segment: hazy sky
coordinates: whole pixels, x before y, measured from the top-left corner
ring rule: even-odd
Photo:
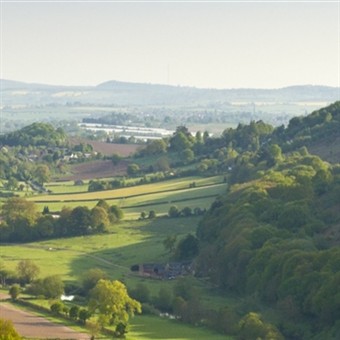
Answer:
[[[328,2],[289,1],[253,2],[142,2],[79,2],[1,1],[1,78],[42,83],[70,85],[94,85],[109,80],[186,85],[198,87],[227,88],[248,87],[273,88],[301,84],[314,84],[339,86],[340,40],[340,6],[338,1]]]

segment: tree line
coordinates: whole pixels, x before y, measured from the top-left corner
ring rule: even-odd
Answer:
[[[57,216],[48,212],[48,207],[45,207],[43,212],[38,212],[36,204],[23,198],[14,197],[9,199],[1,206],[1,212],[2,220],[0,223],[0,242],[26,242],[50,238],[76,236],[104,233],[108,231],[109,225],[123,218],[123,212],[118,206],[114,205],[109,206],[105,200],[99,200],[95,207],[91,209],[85,206],[79,206],[73,209],[64,207]]]

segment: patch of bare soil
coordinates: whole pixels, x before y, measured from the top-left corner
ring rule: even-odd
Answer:
[[[0,317],[12,321],[16,330],[21,336],[28,337],[46,339],[65,339],[82,340],[86,340],[90,339],[90,334],[80,333],[75,331],[65,326],[56,324],[51,322],[44,318],[22,310],[16,308],[8,303],[3,303],[3,301],[0,305]]]
[[[75,180],[82,179],[80,180],[88,179],[92,179],[126,175],[127,167],[128,162],[124,161],[120,161],[118,165],[114,165],[112,161],[108,160],[100,160],[94,161],[86,162],[74,165],[71,170],[74,175],[68,175],[61,178],[61,180]]]
[[[76,138],[74,137],[69,139],[71,145],[76,145],[81,143],[86,144],[90,144],[93,148],[94,151],[99,152],[106,156],[112,156],[112,154],[117,154],[123,157],[126,157],[131,155],[135,153],[141,146],[136,144],[119,144],[109,143],[98,141],[93,141],[89,139],[81,138]]]

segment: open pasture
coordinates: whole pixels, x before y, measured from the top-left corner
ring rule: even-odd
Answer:
[[[69,181],[65,182],[59,182],[50,183],[45,185],[46,189],[51,191],[52,193],[57,195],[60,194],[69,194],[80,193],[84,193],[88,191],[88,184],[86,181],[84,184],[80,185],[76,185],[75,186],[74,181]]]
[[[155,262],[164,264],[170,260],[170,254],[166,252],[162,243],[167,236],[177,235],[178,241],[190,233],[195,233],[200,217],[192,217],[188,218],[163,218],[152,220],[122,222],[113,226],[108,234],[75,237],[49,240],[18,245],[2,245],[0,257],[6,268],[15,271],[18,262],[23,259],[31,259],[40,267],[39,277],[43,278],[49,275],[60,275],[64,281],[80,284],[83,273],[92,268],[99,268],[106,272],[111,279],[117,279],[123,281],[130,289],[136,287],[138,283],[144,283],[149,289],[152,296],[156,296],[161,287],[167,287],[172,290],[177,280],[154,280],[138,276],[130,271],[130,267],[135,264]],[[198,279],[193,279],[192,285],[200,291],[201,301],[218,307],[230,301],[217,295],[216,291]]]
[[[153,210],[159,215],[166,215],[171,205],[176,205],[180,210],[185,207],[206,209],[209,208],[215,197],[225,192],[226,188],[226,183],[214,184],[201,184],[207,186],[200,186],[193,188],[189,188],[188,182],[184,182],[176,188],[177,184],[165,182],[160,183],[144,185],[120,189],[79,194],[39,196],[29,198],[36,202],[39,210],[43,210],[44,206],[48,206],[50,211],[59,211],[65,206],[72,208],[79,206],[86,206],[90,208],[94,207],[100,199],[105,199],[109,205],[117,205],[124,209],[125,219],[134,219],[138,218],[141,212]]]
[[[130,330],[126,338],[128,340],[178,340],[190,340],[188,339],[197,340],[226,340],[234,338],[223,335],[198,327],[186,325],[174,320],[170,320],[153,316],[137,316],[131,320]]]
[[[152,296],[156,296],[161,287],[166,287],[171,291],[176,284],[177,280],[154,280],[141,277],[131,272],[130,267],[134,264],[153,262],[166,263],[170,258],[170,254],[166,252],[162,243],[165,238],[170,235],[177,235],[178,241],[189,233],[195,233],[200,217],[191,217],[189,218],[161,218],[153,220],[122,222],[112,226],[107,234],[48,240],[26,244],[2,246],[0,257],[4,262],[6,268],[15,270],[17,263],[23,259],[32,259],[40,268],[40,277],[58,274],[67,282],[80,283],[83,273],[92,268],[99,268],[105,271],[110,278],[123,281],[129,289],[135,288],[138,283],[143,283],[148,287]],[[154,316],[138,316],[131,320],[131,328],[127,338],[131,340],[162,339],[181,339],[185,340],[208,339],[226,339],[226,337],[201,328],[187,325],[171,320]],[[211,293],[203,282],[193,278],[193,286],[200,291],[201,300],[210,302],[214,300],[209,300],[204,296]],[[221,305],[221,296],[218,301]]]
[[[110,233],[106,234],[55,239],[18,245],[2,245],[0,257],[5,263],[7,268],[15,270],[17,263],[23,259],[31,259],[41,268],[40,277],[59,273],[65,280],[79,280],[84,271],[96,267],[103,269],[113,278],[119,278],[130,273],[130,266],[134,263],[156,261],[167,261],[168,257],[161,242],[169,235],[178,235],[179,238],[191,232],[195,232],[199,218],[193,216],[192,218],[162,219],[127,222],[122,222],[111,227]]]
[[[90,192],[75,193],[73,194],[68,193],[71,186],[69,181],[67,185],[61,185],[58,190],[58,195],[46,195],[34,196],[29,200],[46,202],[51,201],[86,201],[102,199],[106,199],[125,198],[130,196],[160,192],[175,190],[187,189],[191,183],[195,182],[197,187],[221,183],[223,180],[223,176],[217,176],[205,178],[191,176],[193,177],[189,177],[178,179],[173,179],[166,181],[122,188],[109,190]],[[65,189],[66,193],[62,196],[62,190]]]
[[[18,262],[23,259],[31,259],[39,266],[40,270],[39,278],[56,274],[61,276],[64,281],[80,284],[83,273],[92,268],[99,268],[106,272],[111,279],[117,279],[123,281],[130,289],[136,287],[138,283],[143,283],[148,287],[152,296],[156,296],[161,287],[167,287],[171,292],[177,280],[155,280],[141,277],[130,271],[130,267],[135,264],[155,262],[164,264],[170,260],[170,254],[166,252],[162,243],[167,236],[176,235],[179,241],[189,233],[195,233],[200,217],[147,220],[142,221],[124,222],[114,226],[109,234],[67,238],[42,241],[28,244],[2,246],[0,259],[4,261],[6,268],[15,271]],[[220,306],[226,300],[220,296],[212,296],[209,287],[198,279],[193,279],[192,283],[194,287],[200,291],[201,301],[206,301],[211,304]]]

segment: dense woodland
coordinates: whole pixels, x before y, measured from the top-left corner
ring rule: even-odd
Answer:
[[[340,334],[340,250],[339,246],[340,238],[340,168],[338,164],[330,164],[323,161],[318,156],[310,155],[306,148],[313,143],[332,143],[340,134],[340,102],[304,118],[294,118],[286,129],[277,129],[263,141],[258,140],[263,146],[257,150],[243,154],[235,163],[231,176],[233,184],[226,195],[215,202],[198,227],[197,236],[200,242],[200,252],[197,260],[200,275],[208,276],[228,294],[233,293],[251,300],[259,306],[263,304],[277,309],[280,316],[279,329],[288,339],[337,339]],[[250,149],[257,145],[256,141],[249,144]],[[237,144],[238,139],[230,139]],[[237,130],[231,132],[237,136]],[[272,144],[273,140],[279,144]]]
[[[214,138],[207,132],[192,135],[185,126],[178,127],[172,137],[148,142],[131,161],[128,168],[128,176],[141,178],[156,171],[163,174],[156,180],[162,180],[171,172],[172,176],[224,174],[229,185],[227,193],[216,200],[200,222],[195,236],[188,237],[195,245],[195,251],[184,257],[195,261],[197,277],[207,278],[227,296],[235,296],[245,301],[242,310],[222,310],[215,314],[211,311],[210,317],[205,313],[205,324],[228,334],[235,334],[241,339],[281,339],[283,335],[288,339],[340,339],[340,165],[324,161],[322,155],[311,154],[309,150],[317,144],[339,150],[340,122],[340,101],[307,116],[292,118],[287,126],[274,127],[261,121],[240,124],[234,129],[226,129],[220,137]],[[60,223],[47,214],[36,213],[24,199],[12,198],[2,205],[2,235],[8,235],[2,241],[27,241],[26,234],[17,231],[26,230],[28,221],[39,233],[48,233],[47,237],[82,235],[94,230],[102,232],[110,221],[119,218],[112,207],[104,207],[102,203],[91,211],[81,207],[61,212],[60,219],[65,218],[63,226],[69,225],[69,229],[60,234]],[[30,148],[45,145],[51,147],[65,147],[66,137],[62,131],[53,129],[48,132],[48,141],[43,141],[44,132],[39,138],[31,138],[32,127],[0,137],[1,178],[7,181],[11,179],[25,180],[23,169],[29,164],[27,160],[13,157],[14,153],[23,154],[23,146]],[[199,310],[196,299],[189,295],[182,294],[171,306],[165,306],[186,321],[195,324],[202,320],[202,313],[192,313],[187,311]],[[275,308],[275,317],[271,321],[276,327],[268,325],[256,312]],[[32,214],[26,220],[17,214],[11,205],[20,204]],[[43,159],[41,164],[57,170],[57,155],[55,160]],[[138,160],[149,158],[156,159],[147,165],[139,165]],[[108,183],[102,183],[102,188],[89,188],[90,191],[108,189]],[[18,137],[23,145],[13,143]],[[33,135],[41,135],[36,129]],[[239,314],[246,315],[241,320]],[[223,321],[217,325],[219,317]]]

